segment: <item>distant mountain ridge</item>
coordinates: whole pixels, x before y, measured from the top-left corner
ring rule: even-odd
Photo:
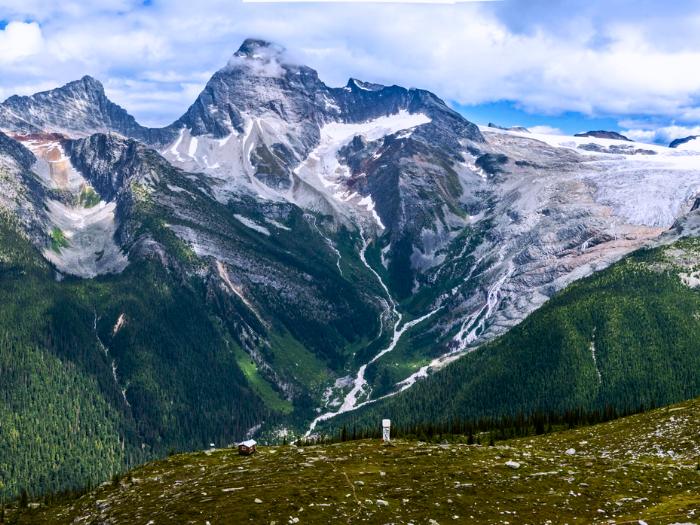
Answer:
[[[84,136],[99,132],[116,132],[126,136],[149,142],[157,142],[165,139],[162,133],[142,126],[122,108],[108,99],[101,83],[90,76],[85,76],[79,80],[71,82],[61,87],[29,96],[12,96],[0,104],[0,129],[22,134],[41,133],[60,133],[69,136]]]
[[[682,145],[691,142],[695,140],[700,137],[697,135],[691,135],[686,137],[674,139],[674,140],[670,142],[669,147],[672,148],[677,148]]]
[[[521,126],[515,126],[509,127],[501,126],[497,124],[490,122],[487,125],[487,127],[491,128],[504,130],[509,131],[528,132],[529,134],[529,130],[525,127]]]
[[[580,133],[573,135],[576,137],[591,137],[607,139],[620,140],[628,141],[632,142],[632,140],[625,136],[615,131],[598,130],[596,131],[591,131]]]

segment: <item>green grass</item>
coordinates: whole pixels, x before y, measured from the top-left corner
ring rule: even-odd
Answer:
[[[310,391],[318,391],[330,376],[328,368],[320,361],[319,357],[306,348],[288,333],[278,334],[270,333],[270,345],[272,350],[274,366],[285,372],[296,381],[303,385]]]
[[[636,523],[642,519],[650,525],[697,521],[696,513],[700,511],[700,473],[696,468],[700,455],[700,400],[693,401],[587,428],[501,442],[494,446],[468,445],[461,440],[427,443],[398,440],[393,447],[384,447],[377,441],[356,441],[329,445],[262,447],[254,457],[242,457],[230,449],[179,455],[141,467],[80,498],[17,514],[17,508],[9,509],[8,515],[20,523],[90,523],[110,520],[115,523],[272,523],[285,524],[295,517],[302,523],[427,524],[432,519],[440,523],[538,524],[543,523]],[[517,470],[505,465],[509,460],[519,462]]]
[[[55,227],[51,230],[50,237],[51,245],[51,249],[55,252],[60,253],[61,249],[68,247],[70,243],[69,242],[64,233],[60,228]]]
[[[283,398],[261,374],[257,366],[251,359],[237,344],[234,348],[236,362],[246,379],[248,383],[255,392],[265,403],[269,408],[276,412],[284,414],[290,414],[293,410],[293,406],[291,402]]]
[[[79,196],[79,204],[85,208],[91,208],[97,205],[101,200],[100,196],[91,186],[85,185],[81,189]]]

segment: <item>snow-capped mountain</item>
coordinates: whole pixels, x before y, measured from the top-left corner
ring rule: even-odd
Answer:
[[[413,385],[415,381],[513,326],[569,283],[606,266],[657,238],[692,208],[700,192],[700,156],[693,152],[633,143],[622,137],[593,133],[570,137],[475,126],[428,91],[349,80],[345,87],[327,87],[312,68],[290,62],[283,48],[260,40],[246,40],[180,119],[164,129],[147,129],[106,98],[101,85],[90,77],[32,97],[11,97],[0,106],[2,162],[11,177],[1,178],[3,209],[20,218],[21,228],[58,272],[86,278],[120,273],[143,260],[156,260],[189,286],[201,287],[201,298],[261,372],[265,386],[298,408],[307,421],[315,408],[320,420]],[[307,377],[296,368],[301,361],[315,363],[320,379]],[[282,346],[300,352],[293,364],[280,355]]]

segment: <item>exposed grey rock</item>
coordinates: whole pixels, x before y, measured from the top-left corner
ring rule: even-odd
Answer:
[[[169,137],[168,132],[146,128],[140,125],[125,110],[108,99],[100,82],[89,76],[85,76],[81,79],[71,82],[61,87],[29,96],[12,96],[0,104],[0,129],[15,133],[29,134],[34,133],[57,133],[72,137],[82,137],[99,132],[106,133],[111,131],[151,143],[167,141]]]
[[[419,328],[432,341],[429,355],[444,354],[393,389],[404,387],[463,352],[509,329],[569,282],[607,266],[676,224],[671,236],[699,228],[695,219],[679,220],[699,202],[700,182],[697,171],[671,165],[662,180],[650,156],[658,150],[605,144],[589,134],[590,144],[550,145],[517,131],[481,131],[429,92],[351,80],[342,88],[327,87],[312,68],[291,63],[282,47],[249,39],[213,77],[187,113],[162,131],[142,128],[122,109],[108,101],[100,84],[89,78],[31,97],[13,97],[0,106],[0,125],[18,133],[33,133],[36,144],[47,140],[58,142],[81,177],[115,208],[115,245],[132,259],[155,258],[182,277],[203,283],[204,293],[262,373],[290,400],[305,394],[294,379],[279,372],[269,354],[270,324],[279,322],[303,344],[332,363],[330,376],[352,374],[328,399],[339,398],[353,385],[352,372],[372,357],[359,353],[354,364],[343,352],[360,330],[366,341],[378,336],[391,339],[400,299],[423,294],[410,313],[413,320],[429,314]],[[10,177],[3,179],[1,203],[17,216],[37,246],[44,246],[52,218],[45,216],[48,199],[68,206],[74,193],[48,185],[37,174],[42,161],[10,137],[0,136],[0,152]],[[655,186],[654,202],[645,206],[646,187]],[[40,136],[50,132],[66,134],[70,139]],[[327,334],[322,344],[308,334]],[[197,262],[191,265],[181,254],[185,252]]]
[[[696,135],[692,135],[686,137],[675,139],[674,140],[670,142],[669,147],[672,148],[676,148],[682,145],[683,144],[690,142],[698,138],[700,136]]]
[[[0,131],[0,152],[12,158],[18,166],[24,170],[30,170],[33,165],[36,161],[35,155],[18,141],[12,139]]]
[[[635,155],[657,155],[656,151],[650,149],[640,148],[636,148],[631,145],[618,145],[616,144],[604,146],[599,144],[592,144],[586,144],[578,145],[579,149],[601,153]]]
[[[497,129],[508,131],[512,131],[529,133],[530,132],[526,127],[520,126],[504,127],[491,122],[487,123],[487,127]]]
[[[617,132],[611,131],[599,130],[591,131],[580,133],[573,135],[576,137],[593,137],[597,138],[618,140],[631,141],[629,138]]]

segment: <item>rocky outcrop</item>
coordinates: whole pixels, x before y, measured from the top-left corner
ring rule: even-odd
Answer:
[[[697,135],[692,135],[690,136],[685,137],[681,138],[678,138],[670,142],[669,147],[672,148],[677,148],[682,145],[692,141],[700,137]]]
[[[573,135],[576,137],[590,137],[606,139],[618,140],[631,141],[629,138],[617,132],[612,131],[600,130],[590,131]]]

